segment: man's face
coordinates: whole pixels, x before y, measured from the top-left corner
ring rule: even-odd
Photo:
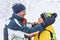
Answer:
[[[18,16],[19,16],[23,17],[23,19],[26,14],[26,10],[24,10],[20,12],[19,11]]]

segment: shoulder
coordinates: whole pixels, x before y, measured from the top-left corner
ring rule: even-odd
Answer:
[[[6,23],[7,26],[12,26],[16,24],[14,20],[7,20]]]

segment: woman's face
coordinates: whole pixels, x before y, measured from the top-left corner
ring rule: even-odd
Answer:
[[[39,17],[38,20],[39,23],[42,23],[43,21],[42,17]]]

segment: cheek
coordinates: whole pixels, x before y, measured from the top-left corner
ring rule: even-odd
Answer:
[[[23,15],[22,11],[19,15],[23,16],[21,15]]]
[[[41,17],[40,19],[38,19],[39,22],[43,21]]]
[[[43,20],[40,20],[42,19],[38,20],[40,22]]]

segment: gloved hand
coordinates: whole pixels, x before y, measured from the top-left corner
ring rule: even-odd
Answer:
[[[27,38],[29,38],[37,35],[39,32],[38,31],[33,33],[27,34],[23,35]]]

